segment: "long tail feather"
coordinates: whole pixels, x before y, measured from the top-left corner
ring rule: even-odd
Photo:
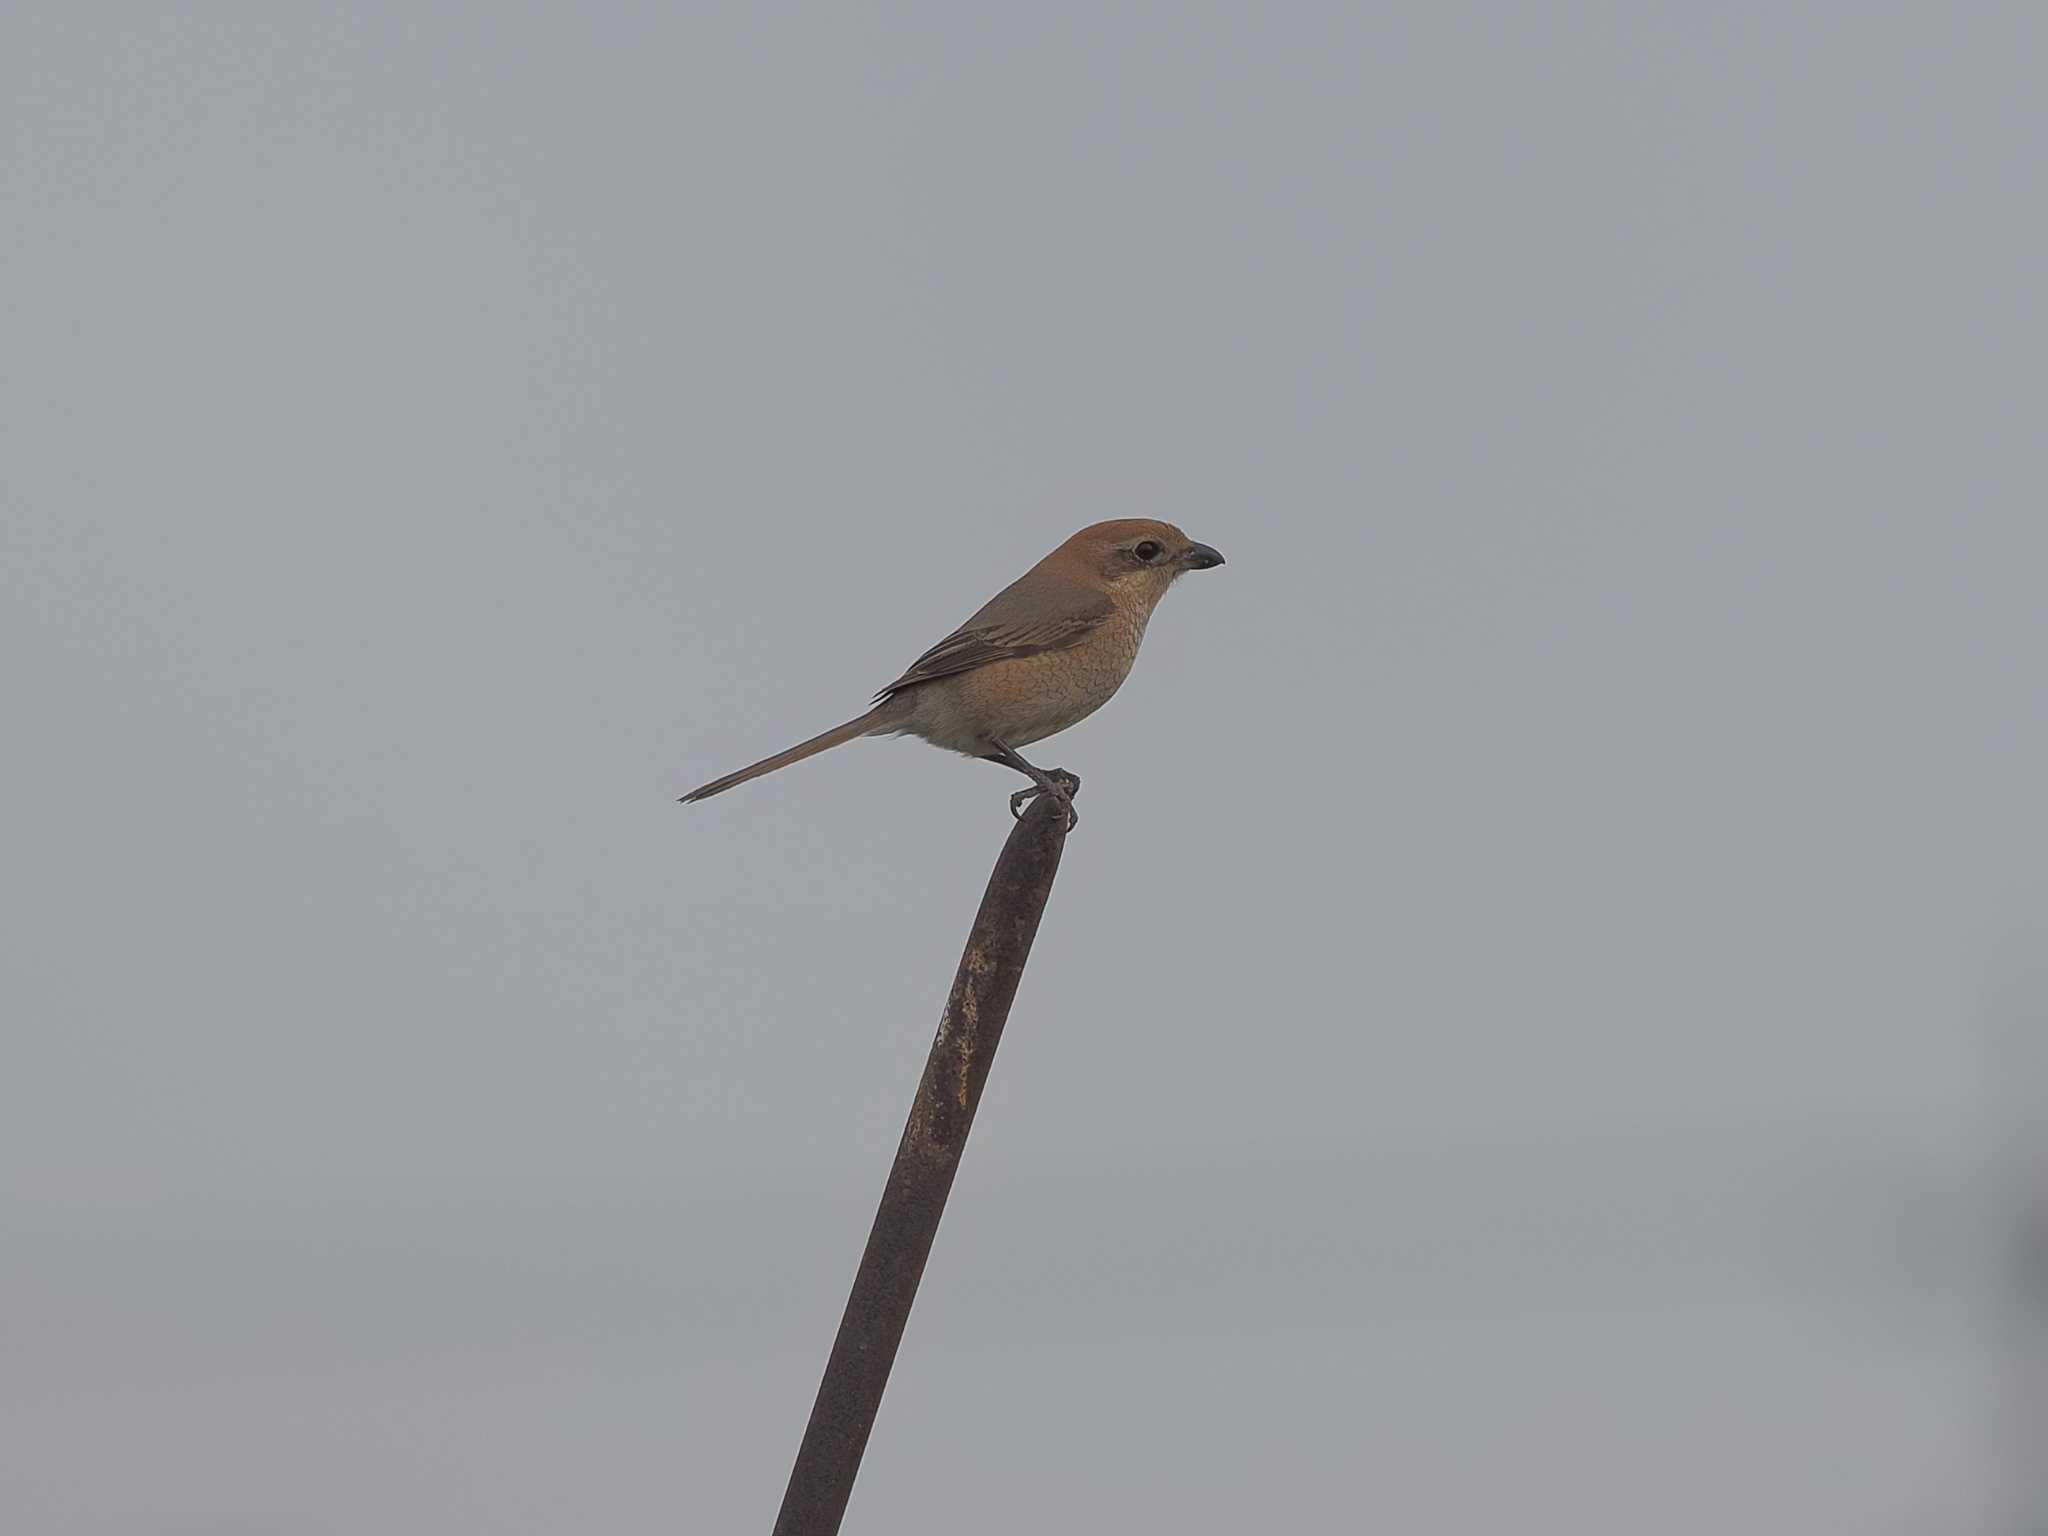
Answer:
[[[710,782],[681,797],[682,804],[697,801],[723,792],[742,783],[780,769],[888,725],[897,711],[887,701],[863,715],[831,729],[786,750]]]

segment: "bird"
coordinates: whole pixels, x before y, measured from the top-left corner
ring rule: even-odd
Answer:
[[[1154,608],[1181,575],[1224,565],[1223,555],[1168,522],[1127,517],[1094,524],[1075,533],[882,688],[866,712],[780,752],[703,785],[680,798],[683,803],[701,801],[862,736],[911,735],[946,750],[1002,764],[1032,780],[1009,798],[1013,817],[1035,796],[1050,795],[1065,809],[1068,831],[1079,823],[1072,801],[1079,779],[1061,769],[1040,769],[1018,752],[1092,715],[1114,695],[1132,668]]]

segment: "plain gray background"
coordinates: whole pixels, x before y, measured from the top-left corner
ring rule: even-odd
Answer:
[[[0,668],[6,726],[0,1101],[0,1526],[18,1533],[766,1530],[1014,781],[996,767],[867,741],[699,807],[675,794],[834,722],[1071,529],[1109,515],[1167,516],[1230,557],[1173,592],[1115,705],[1041,751],[1086,779],[1075,836],[853,1504],[848,1530],[1959,1531],[2018,1522],[2047,1355],[2016,1256],[2041,1033],[2048,476],[2041,9],[2030,5],[760,6],[13,4],[0,22]]]

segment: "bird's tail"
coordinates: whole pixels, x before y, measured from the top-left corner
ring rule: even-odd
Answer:
[[[777,770],[874,731],[892,728],[901,707],[893,700],[886,700],[861,716],[826,731],[786,750],[710,782],[681,797],[683,803],[698,801],[723,792],[740,784]]]

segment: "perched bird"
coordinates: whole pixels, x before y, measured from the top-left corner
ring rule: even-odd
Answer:
[[[1010,797],[1013,815],[1035,795],[1050,794],[1065,807],[1070,829],[1077,821],[1070,798],[1079,781],[1062,770],[1042,770],[1020,757],[1018,750],[1073,725],[1094,712],[1116,692],[1135,661],[1153,607],[1182,573],[1223,565],[1223,555],[1166,522],[1121,518],[1081,529],[926,653],[879,693],[868,712],[771,757],[703,785],[681,799],[698,801],[861,736],[911,734],[941,748],[1003,764],[1030,777],[1032,785]]]

